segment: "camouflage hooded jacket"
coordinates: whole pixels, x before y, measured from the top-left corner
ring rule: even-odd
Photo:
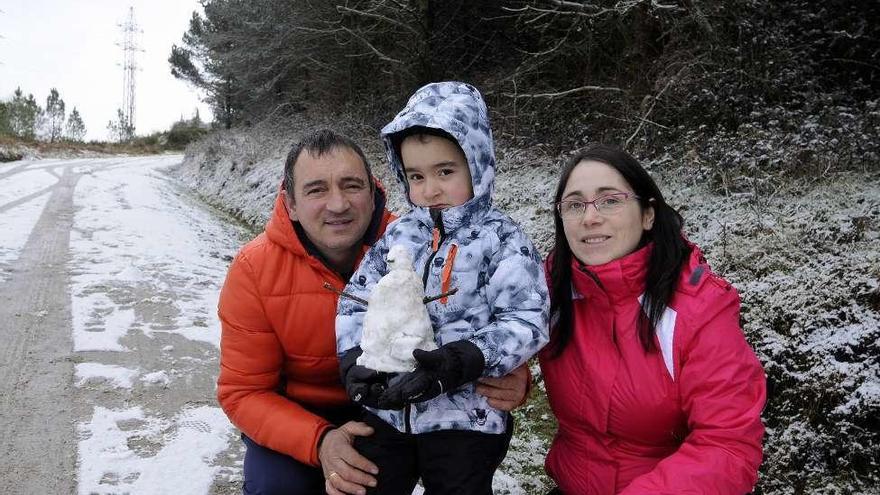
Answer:
[[[462,205],[442,210],[436,223],[428,208],[416,206],[389,226],[384,235],[367,254],[345,289],[350,294],[367,299],[373,287],[388,271],[385,258],[391,246],[399,243],[408,247],[413,256],[415,271],[424,279],[426,295],[439,294],[453,287],[459,290],[444,300],[430,302],[427,307],[438,346],[467,338],[482,351],[486,365],[483,376],[502,376],[520,365],[540,350],[548,341],[548,292],[539,253],[518,225],[491,205],[495,168],[494,147],[485,103],[475,87],[457,82],[432,83],[418,90],[399,114],[382,131],[390,166],[408,194],[408,186],[401,161],[390,136],[413,126],[441,129],[455,138],[466,156],[472,180],[474,197]],[[439,430],[470,430],[488,433],[503,433],[507,427],[508,415],[489,406],[485,397],[478,395],[472,382],[432,399],[395,411],[373,410],[377,415],[402,432],[421,433]],[[339,356],[360,343],[365,306],[351,300],[340,299],[336,319],[337,351]]]

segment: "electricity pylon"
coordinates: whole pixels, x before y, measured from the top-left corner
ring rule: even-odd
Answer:
[[[136,52],[143,51],[138,45],[137,35],[142,33],[135,20],[133,7],[130,7],[128,19],[123,24],[119,24],[123,34],[123,41],[116,44],[124,50],[123,69],[123,101],[122,108],[125,126],[133,137],[135,126],[136,104],[136,80],[135,76],[138,68],[136,60]]]

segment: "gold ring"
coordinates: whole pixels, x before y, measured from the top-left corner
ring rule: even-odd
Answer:
[[[333,471],[331,471],[328,476],[327,479],[328,481],[334,477],[335,476],[339,476],[337,472]]]

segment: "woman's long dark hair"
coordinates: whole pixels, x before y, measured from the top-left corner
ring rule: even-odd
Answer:
[[[683,265],[691,250],[685,241],[681,231],[683,222],[681,215],[666,203],[655,182],[635,158],[617,147],[599,144],[573,155],[563,169],[555,195],[554,204],[559,202],[574,168],[583,161],[590,160],[605,163],[619,172],[639,198],[639,205],[643,210],[651,205],[654,209],[655,218],[651,229],[643,234],[640,247],[652,241],[654,244],[647,268],[645,290],[638,325],[638,336],[646,352],[655,349],[654,337],[655,329],[676,288]],[[555,243],[550,255],[552,268],[550,272],[551,308],[551,324],[554,334],[552,351],[554,356],[559,356],[571,340],[574,328],[571,292],[572,268],[572,253],[564,232],[562,220],[558,211],[554,207]]]

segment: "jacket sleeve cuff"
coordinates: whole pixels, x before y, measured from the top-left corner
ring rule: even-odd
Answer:
[[[445,347],[447,347],[458,356],[458,363],[461,367],[459,371],[461,380],[456,386],[478,379],[483,373],[485,369],[486,363],[484,352],[475,344],[468,340],[449,342]]]
[[[315,436],[315,441],[308,464],[314,467],[321,467],[320,457],[319,459],[320,446],[327,433],[336,428],[333,424],[327,423],[319,427]]]

